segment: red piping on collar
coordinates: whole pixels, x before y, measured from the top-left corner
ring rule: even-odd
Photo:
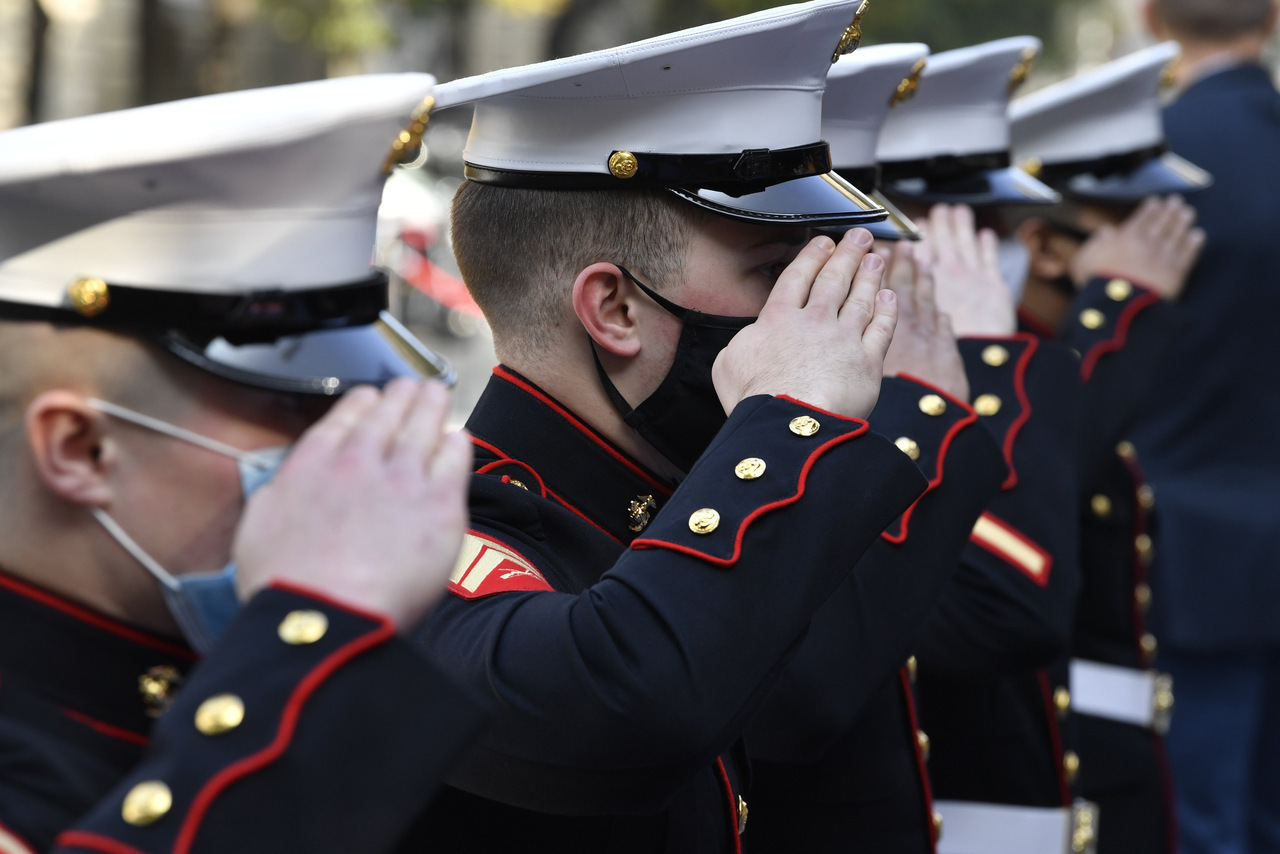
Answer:
[[[140,746],[145,747],[149,744],[149,738],[129,730],[111,725],[69,708],[63,707],[61,711],[70,718],[106,736]]]
[[[1088,382],[1099,359],[1105,354],[1118,351],[1125,346],[1131,324],[1141,312],[1155,304],[1159,303],[1161,299],[1159,295],[1143,288],[1144,293],[1133,298],[1125,307],[1117,321],[1115,331],[1112,337],[1093,346],[1084,357],[1081,366],[1081,375],[1084,382]]]
[[[54,842],[58,849],[69,848],[75,848],[98,851],[104,854],[145,854],[138,849],[114,839],[95,833],[76,830],[71,830],[60,833]]]
[[[561,416],[568,423],[624,466],[647,483],[667,496],[672,495],[672,490],[629,459],[587,426],[561,405],[543,392],[500,366],[493,368],[494,375],[511,383],[537,399]]]
[[[530,474],[537,485],[541,497],[547,498],[547,489],[540,476],[531,466],[518,460],[507,458],[492,461],[475,470],[476,474],[488,474],[493,471],[509,466],[519,467]],[[503,483],[509,483],[512,479],[506,475],[502,475]]]
[[[859,437],[868,432],[869,428],[865,422],[859,421],[860,426],[854,430],[831,439],[813,451],[806,460],[800,472],[796,491],[793,495],[759,507],[742,520],[735,534],[733,554],[728,558],[721,558],[685,545],[654,539],[635,539],[630,546],[635,549],[648,548],[664,548],[687,554],[715,565],[725,567],[732,566],[740,558],[743,539],[747,528],[758,518],[768,512],[797,502],[804,495],[808,475],[813,465],[819,457],[835,446]]]
[[[57,595],[7,575],[0,574],[0,586],[59,611],[90,625],[135,643],[186,661],[195,661],[198,657],[196,653],[187,647],[165,640],[74,603]]]
[[[909,380],[925,387],[944,397],[953,404],[963,409],[968,414],[951,426],[940,443],[935,466],[935,476],[929,482],[924,493],[899,517],[901,521],[897,533],[891,533],[887,530],[881,533],[881,537],[890,543],[899,544],[905,542],[908,536],[909,521],[915,509],[922,499],[942,483],[944,476],[944,463],[946,455],[953,440],[964,428],[976,422],[978,417],[969,404],[924,380],[908,374],[899,374],[900,378]]]
[[[899,671],[900,682],[907,714],[913,753],[915,757],[920,780],[920,786],[925,814],[925,823],[931,843],[931,850],[935,852],[938,841],[933,822],[933,797],[926,762],[917,734],[920,730],[913,692],[911,688],[910,679],[907,669],[903,667]]]
[[[302,708],[318,688],[342,666],[361,654],[388,641],[396,633],[391,619],[380,617],[377,627],[345,644],[323,660],[304,677],[294,690],[283,710],[276,736],[270,745],[258,752],[232,763],[210,779],[194,798],[172,849],[173,854],[187,854],[194,843],[196,835],[207,811],[217,797],[232,784],[276,761],[285,753],[293,737]],[[287,584],[278,584],[282,589],[293,590],[330,603],[335,607],[366,617],[368,613]]]

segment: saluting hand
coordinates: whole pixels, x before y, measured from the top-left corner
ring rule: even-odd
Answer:
[[[995,233],[986,228],[976,232],[973,210],[965,205],[936,205],[931,211],[925,228],[925,247],[928,251],[937,289],[937,308],[950,316],[956,334],[963,337],[1003,336],[1012,334],[1016,328],[1016,307],[1009,287],[1005,282],[999,266],[998,241]]]
[[[1194,226],[1196,213],[1179,195],[1163,199],[1152,197],[1147,199],[1119,226],[1105,225],[1095,230],[1071,262],[1071,277],[1081,289],[1094,276],[1115,276],[1127,278],[1149,286],[1166,299],[1176,299],[1181,295],[1187,276],[1203,248],[1206,234]]]
[[[961,400],[969,400],[969,385],[949,316],[939,310],[935,301],[935,284],[927,253],[909,241],[901,240],[893,248],[889,263],[888,286],[898,297],[899,316],[896,329],[884,363],[884,376],[904,374],[926,381]]]
[[[885,268],[884,259],[869,253],[873,242],[866,229],[851,229],[837,245],[824,235],[813,239],[780,276],[756,322],[739,333],[719,355],[713,367],[713,380],[724,410],[730,413],[739,401],[754,394],[785,395],[846,417],[866,418],[878,398],[884,359],[894,332],[898,308],[892,292],[880,290]]]
[[[237,590],[246,599],[274,581],[285,581],[311,588],[363,609],[388,615],[403,630],[415,624],[441,595],[459,551],[467,519],[466,500],[472,453],[466,433],[444,433],[448,393],[441,383],[397,379],[380,392],[368,386],[354,388],[300,438],[275,477],[248,501],[232,549],[238,565]]]

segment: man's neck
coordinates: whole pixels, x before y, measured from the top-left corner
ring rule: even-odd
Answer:
[[[1260,62],[1267,39],[1260,35],[1249,35],[1229,42],[1181,41],[1182,54],[1175,67],[1175,89],[1182,91],[1200,80],[1217,72],[1243,64]]]
[[[1070,308],[1071,299],[1049,283],[1036,277],[1029,277],[1024,292],[1020,307],[1025,312],[1045,326],[1051,329],[1058,329]]]

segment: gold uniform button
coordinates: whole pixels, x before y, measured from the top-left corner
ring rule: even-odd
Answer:
[[[1069,690],[1064,687],[1057,687],[1052,698],[1060,718],[1065,718],[1070,709],[1070,704],[1071,700]]]
[[[1066,779],[1069,784],[1074,782],[1078,774],[1080,766],[1080,760],[1077,754],[1071,751],[1066,751],[1063,756],[1063,767],[1066,777]]]
[[[720,521],[720,514],[712,508],[705,508],[695,511],[689,518],[689,528],[693,533],[701,535],[710,534],[718,528]]]
[[[1132,442],[1126,440],[1118,443],[1116,447],[1116,453],[1123,459],[1127,461],[1132,461],[1136,459],[1136,449]]]
[[[991,394],[982,394],[974,400],[973,407],[976,413],[983,416],[994,416],[999,412],[1002,406],[1002,401],[997,395]]]
[[[289,613],[280,624],[278,628],[278,635],[284,642],[293,645],[302,645],[309,644],[319,641],[326,634],[328,626],[327,616],[322,612],[314,610],[296,610]]]
[[[993,344],[984,348],[981,354],[981,359],[986,365],[994,367],[999,367],[1007,363],[1010,357],[1009,351],[1004,346]]]
[[[140,827],[152,824],[168,813],[172,806],[172,795],[170,789],[164,782],[153,780],[139,783],[133,787],[125,797],[122,806],[122,816],[125,822],[131,825]]]
[[[1096,330],[1102,327],[1106,321],[1105,315],[1099,310],[1092,308],[1088,308],[1081,312],[1079,316],[1080,323],[1086,328],[1090,330]]]
[[[1143,582],[1136,585],[1134,591],[1135,604],[1137,605],[1141,612],[1146,613],[1150,606],[1152,599],[1152,590],[1148,583]]]
[[[820,425],[817,420],[809,416],[800,416],[791,420],[789,424],[789,428],[791,432],[797,435],[805,437],[811,436],[818,432]]]
[[[1126,280],[1117,278],[1109,281],[1105,288],[1105,292],[1110,299],[1117,302],[1122,302],[1132,294],[1133,290],[1131,283]]]
[[[748,819],[749,813],[747,802],[740,796],[737,796],[737,803],[738,832],[740,836],[745,831]]]
[[[1145,664],[1149,666],[1155,662],[1158,651],[1158,643],[1156,637],[1150,633],[1146,633],[1141,638],[1139,643],[1143,654]]]
[[[765,471],[767,467],[765,461],[759,458],[752,457],[744,459],[735,466],[735,475],[742,480],[753,480],[759,478]]]
[[[922,730],[917,730],[916,737],[919,750],[922,758],[927,762],[929,758],[931,742],[927,734]]]
[[[942,838],[944,821],[941,813],[933,810],[931,817],[932,829],[935,843]]]
[[[1112,510],[1112,503],[1109,497],[1103,494],[1095,494],[1091,500],[1091,509],[1095,516],[1102,519],[1108,518]]]
[[[910,681],[914,682],[916,679],[918,667],[918,663],[915,656],[910,656],[905,664]]]
[[[1136,536],[1134,543],[1135,550],[1140,560],[1144,566],[1149,566],[1153,560],[1154,554],[1154,549],[1152,538],[1147,533],[1143,533]]]
[[[935,394],[929,394],[922,397],[919,402],[919,408],[924,414],[932,416],[940,416],[945,413],[947,408],[945,400],[939,395]]]
[[[907,437],[899,437],[895,442],[895,446],[914,461],[919,459],[921,454],[920,448],[917,442]]]
[[[240,697],[227,693],[213,696],[205,700],[196,711],[195,724],[198,731],[207,736],[217,735],[234,729],[240,725],[244,718],[245,707]]]
[[[1153,487],[1148,484],[1144,484],[1137,489],[1137,499],[1141,508],[1148,511],[1154,508],[1155,504],[1155,493]]]

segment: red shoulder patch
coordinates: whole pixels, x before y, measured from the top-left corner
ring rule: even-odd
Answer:
[[[505,543],[474,531],[469,531],[464,538],[461,551],[450,580],[449,588],[452,593],[464,599],[477,599],[501,593],[525,591],[553,591],[554,589],[540,572],[521,554]]]

